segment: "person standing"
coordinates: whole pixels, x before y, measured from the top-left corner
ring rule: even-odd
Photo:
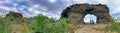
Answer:
[[[94,24],[94,21],[91,17],[90,22],[90,24]]]

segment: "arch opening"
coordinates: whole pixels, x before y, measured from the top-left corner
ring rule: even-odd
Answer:
[[[86,14],[84,17],[84,23],[87,24],[96,24],[97,22],[97,16],[96,16],[93,14]]]

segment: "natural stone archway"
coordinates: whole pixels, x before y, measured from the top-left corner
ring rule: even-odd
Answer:
[[[94,5],[96,4],[89,5],[91,4],[75,4],[71,6],[66,8],[67,9],[64,9],[61,15],[61,18],[66,18],[67,20],[67,22],[71,22],[83,24],[84,22],[83,23],[83,18],[84,18],[86,14],[94,14],[97,18],[97,23],[106,23],[110,22],[111,17],[109,13],[109,9],[106,5],[100,4]]]

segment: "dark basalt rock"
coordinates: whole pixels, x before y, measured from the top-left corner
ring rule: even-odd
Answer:
[[[13,12],[9,12],[6,16],[6,18],[10,18],[12,17],[16,19],[18,21],[15,21],[19,24],[23,23],[24,22],[23,17],[21,13]],[[13,19],[9,19],[11,20]]]
[[[75,5],[70,5],[72,6],[65,8],[67,9],[64,9],[61,15],[61,18],[66,18],[67,20],[67,22],[72,22],[82,24],[84,24],[84,21],[83,20],[86,14],[95,14],[93,15],[97,16],[97,23],[106,23],[110,22],[111,17],[109,13],[109,9],[106,5],[100,4],[95,4],[97,5],[93,4],[73,4]]]
[[[13,12],[9,12],[6,16],[6,18],[8,18],[12,16],[12,17],[17,18],[23,18],[22,14],[21,13]]]

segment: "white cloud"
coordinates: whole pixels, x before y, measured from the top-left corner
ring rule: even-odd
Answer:
[[[34,9],[34,13],[39,14],[42,12],[35,10]]]
[[[88,0],[72,0],[76,3],[87,3]]]
[[[49,3],[55,3],[57,1],[55,0],[48,0]]]
[[[34,2],[31,2],[35,0],[25,0],[23,1],[23,0],[4,0],[4,1],[0,1],[0,8],[6,9],[6,10],[12,10],[16,12],[19,12],[17,10],[16,7],[3,6],[7,4],[13,4],[13,6],[17,6],[19,4],[21,8],[20,9],[23,10],[24,13],[30,12],[30,13],[33,13],[33,16],[34,16],[40,13],[44,14],[45,15],[49,17],[53,17],[53,18],[60,18],[61,11],[72,4],[76,4],[76,3],[90,3],[90,4],[98,4],[98,3],[106,4],[110,8],[110,12],[113,15],[113,14],[120,13],[120,0],[59,0],[62,1],[63,3],[58,3],[59,1],[58,0],[47,0],[49,3],[41,3],[41,2],[39,2],[36,4]],[[48,5],[47,6],[45,5],[45,6],[42,6],[41,4],[51,4],[51,5],[58,5],[58,4],[62,4],[61,6],[56,6],[59,7],[59,8],[53,9],[53,11],[55,11],[55,12],[46,12],[51,10],[48,10],[49,8],[48,8],[49,7]],[[24,10],[22,8],[27,8],[28,9],[28,11]],[[25,2],[26,3],[27,2],[27,4],[25,4],[21,2]],[[28,14],[28,16],[30,15],[30,16],[32,16],[31,14]],[[62,7],[62,9],[59,9],[60,7]],[[24,5],[21,5],[21,4],[24,4]],[[56,12],[57,9],[57,12]],[[56,13],[56,14],[53,13]],[[19,2],[17,3],[17,2]],[[28,6],[28,5],[30,5]],[[62,5],[64,5],[62,6]],[[39,0],[38,0],[39,1]],[[41,1],[42,1],[42,0]],[[39,3],[40,3],[40,4]],[[58,4],[57,4],[58,3]],[[25,11],[26,11],[26,12]],[[24,15],[25,16],[25,15]],[[55,15],[55,16],[54,16]]]
[[[105,4],[110,0],[98,0],[97,2],[102,3],[100,4]]]
[[[48,16],[48,18],[53,18],[57,20],[59,20],[60,16],[56,14],[50,13],[48,13],[44,16]]]
[[[107,4],[110,10],[110,14],[113,15],[119,13],[120,13],[120,0],[116,0],[112,1],[114,0],[110,0],[105,4]],[[119,16],[120,17],[119,15],[117,15],[112,17],[116,17]]]
[[[116,11],[120,13],[120,6],[116,8]]]
[[[19,5],[15,3],[12,5],[15,6],[15,7]]]
[[[31,8],[28,8],[28,11],[35,11]]]

